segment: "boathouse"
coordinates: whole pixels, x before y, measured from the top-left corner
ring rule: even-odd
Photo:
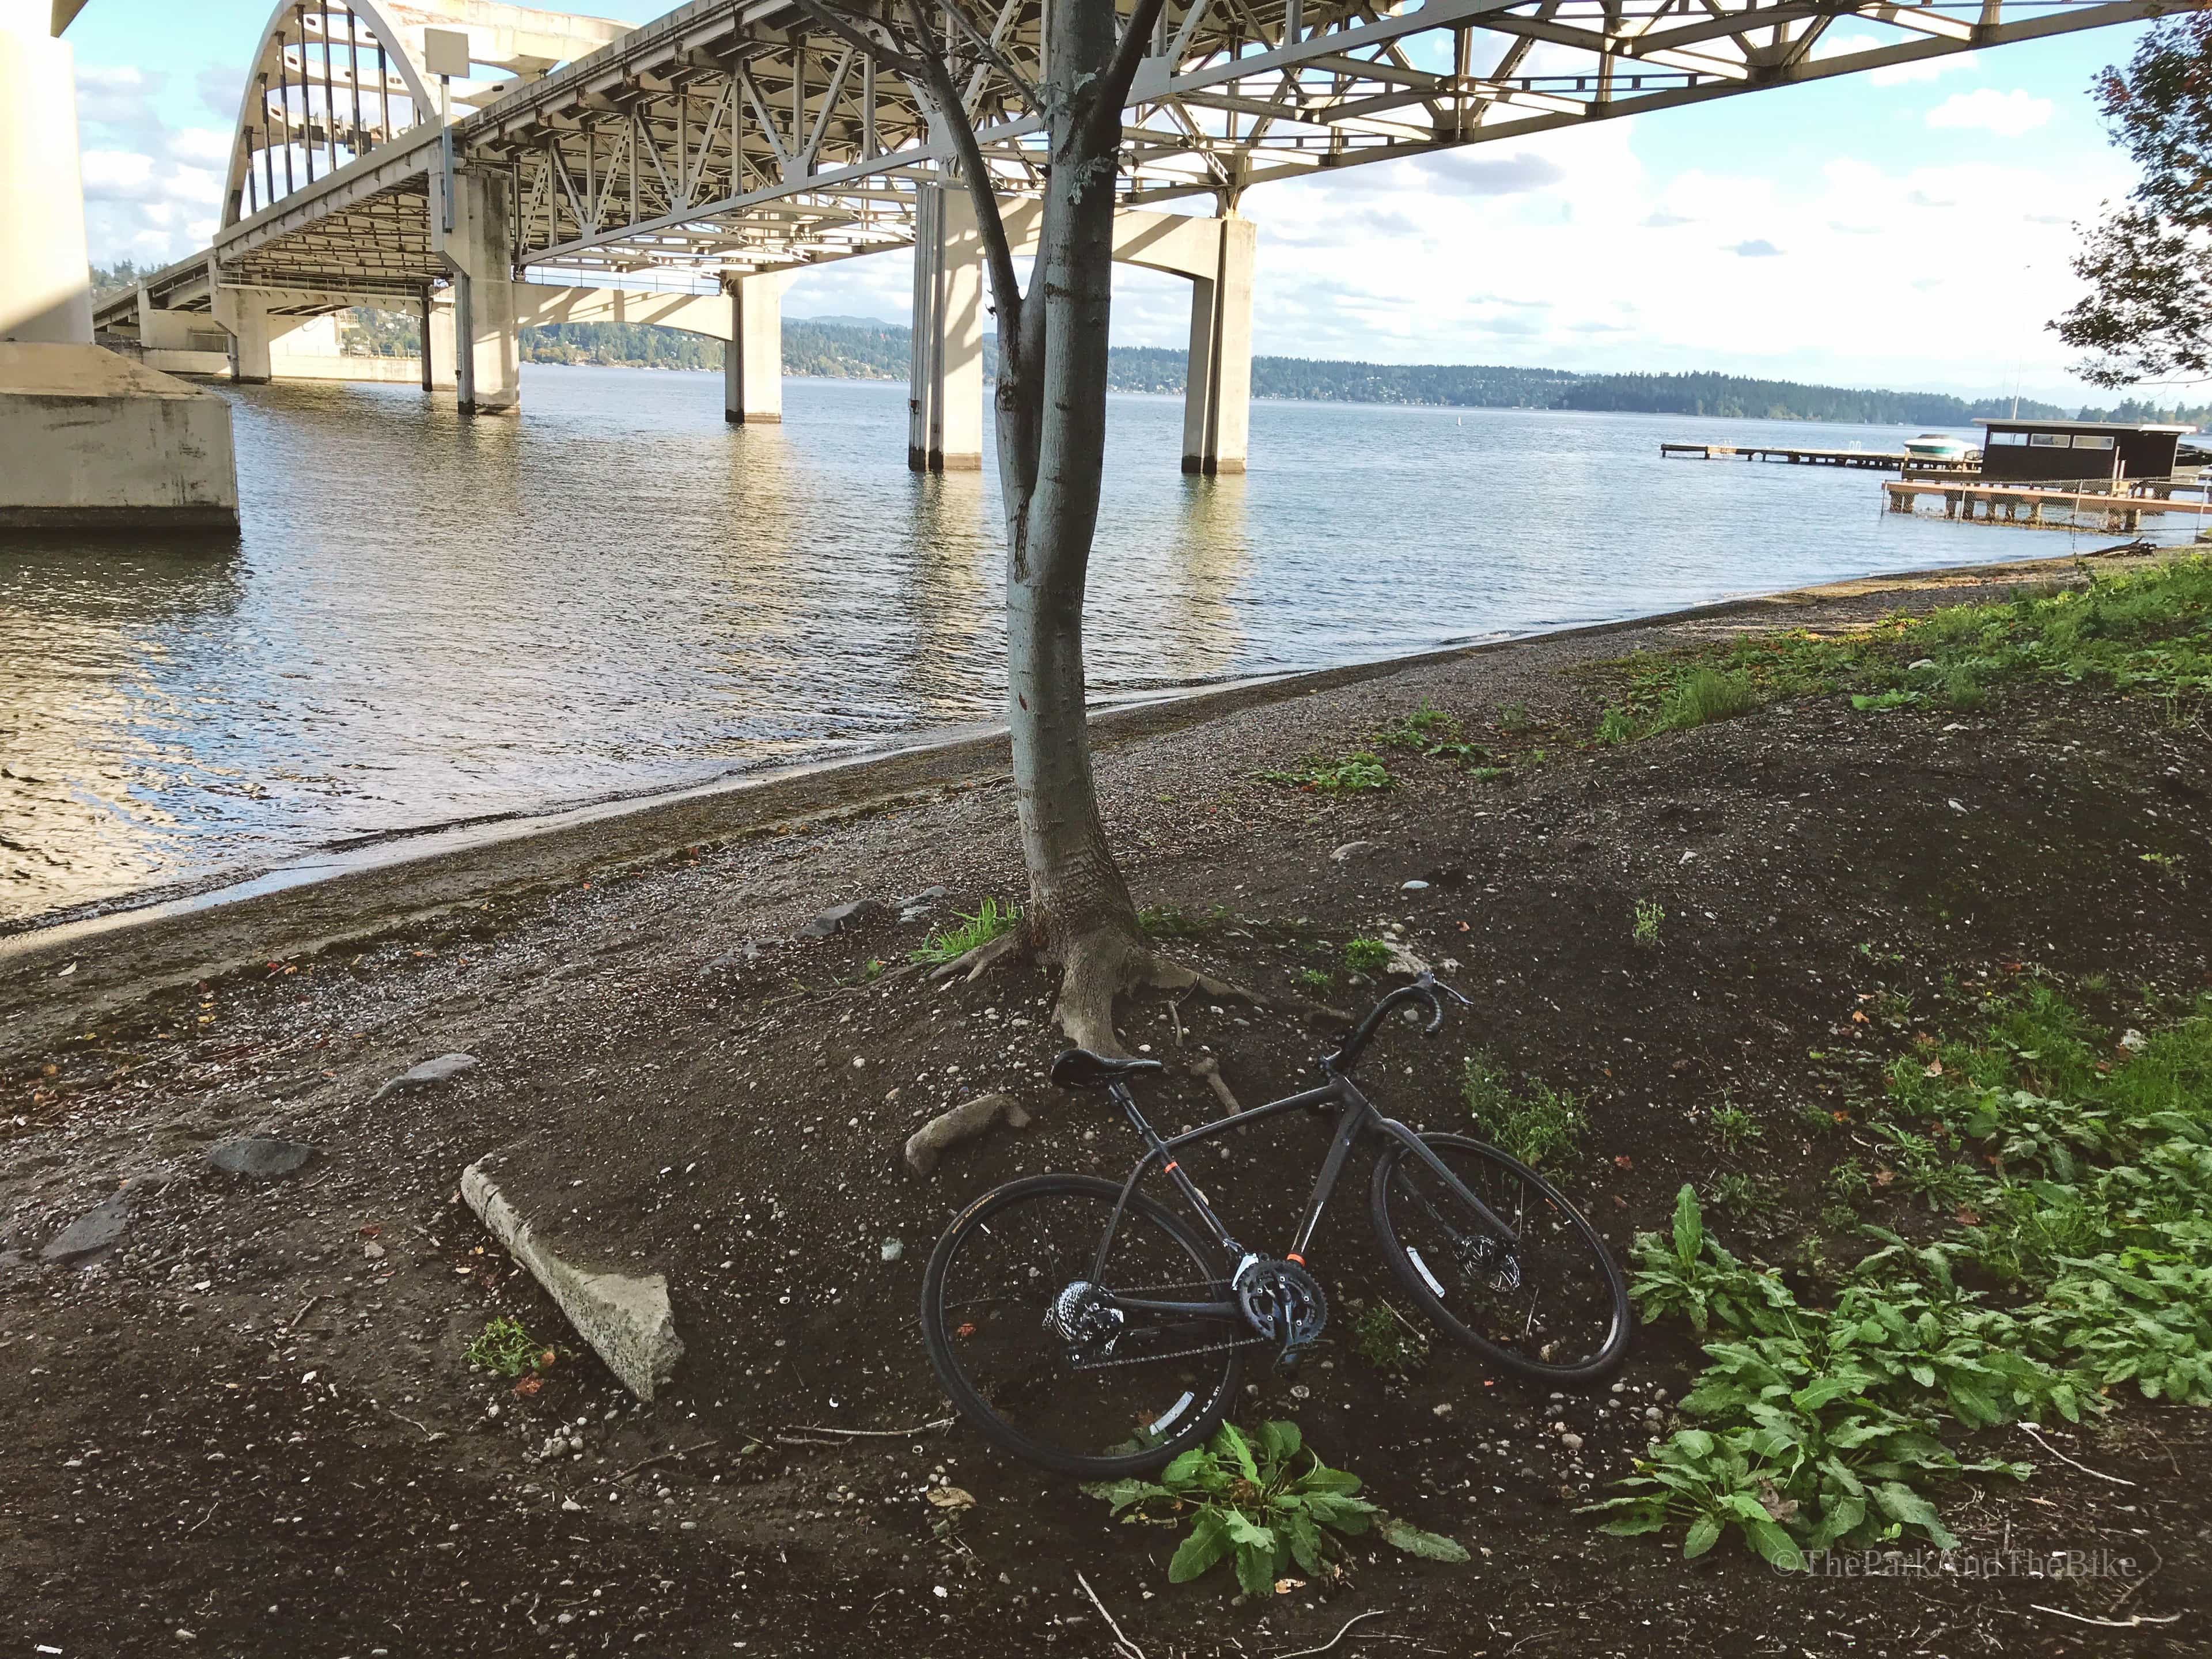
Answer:
[[[1980,473],[1984,479],[2045,482],[2119,481],[2172,477],[2179,439],[2197,430],[2193,425],[2143,424],[2060,420],[1988,419],[1976,422],[1986,428]]]

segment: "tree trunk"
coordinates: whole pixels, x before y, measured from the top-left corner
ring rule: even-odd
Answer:
[[[1050,157],[1039,251],[1028,297],[997,294],[1002,338],[1001,372],[994,402],[1006,525],[1009,709],[1017,811],[1030,882],[1028,941],[1065,970],[1059,1018],[1071,1038],[1087,1048],[1115,1049],[1111,1006],[1118,992],[1150,976],[1155,966],[1098,814],[1088,734],[1082,635],[1085,585],[1103,483],[1119,99],[1110,124],[1093,119],[1085,89],[1097,85],[1115,54],[1116,15],[1111,0],[1069,0],[1048,9]]]

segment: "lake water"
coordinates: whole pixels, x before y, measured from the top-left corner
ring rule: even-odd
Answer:
[[[1003,617],[995,472],[924,478],[907,471],[904,384],[789,380],[781,428],[726,426],[717,375],[531,366],[519,420],[467,422],[411,388],[294,383],[233,390],[244,532],[235,546],[174,553],[126,544],[0,544],[0,928],[276,866],[337,842],[690,783],[998,716]],[[1180,399],[1117,396],[1088,616],[1091,683],[1102,695],[1310,667],[1637,614],[1857,573],[2063,552],[2066,536],[1890,516],[1871,472],[1659,459],[1662,439],[1896,448],[1901,429],[1596,414],[1255,403],[1248,475],[1206,481],[1180,474]]]

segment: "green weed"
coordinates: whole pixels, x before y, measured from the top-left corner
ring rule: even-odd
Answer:
[[[1018,905],[986,896],[975,914],[956,913],[961,926],[933,933],[923,945],[910,952],[911,959],[919,963],[941,964],[953,962],[975,949],[1011,932],[1019,922],[1022,912]]]
[[[1377,1370],[1405,1376],[1420,1369],[1428,1360],[1430,1347],[1427,1337],[1385,1301],[1378,1300],[1358,1316],[1352,1324],[1353,1346],[1361,1358]]]
[[[1386,969],[1392,958],[1391,948],[1387,942],[1377,939],[1360,937],[1349,940],[1344,949],[1343,958],[1346,968],[1351,972],[1372,974]]]
[[[1662,730],[1683,730],[1744,714],[1756,706],[1758,698],[1749,676],[1741,672],[1724,673],[1701,667],[1692,672],[1674,687],[1660,709],[1658,726]]]
[[[1224,1559],[1231,1560],[1238,1588],[1247,1595],[1267,1596],[1294,1565],[1310,1580],[1333,1581],[1341,1577],[1342,1537],[1375,1533],[1395,1548],[1428,1559],[1463,1563],[1468,1553],[1454,1540],[1411,1526],[1358,1496],[1363,1483],[1356,1475],[1326,1467],[1304,1444],[1296,1423],[1270,1420],[1249,1437],[1230,1423],[1222,1425],[1206,1446],[1185,1452],[1165,1467],[1156,1483],[1133,1479],[1085,1486],[1084,1492],[1108,1502],[1126,1523],[1176,1526],[1188,1519],[1190,1528],[1169,1563],[1169,1581],[1181,1583],[1200,1577]]]
[[[1572,1156],[1587,1126],[1583,1109],[1573,1095],[1556,1091],[1535,1078],[1526,1079],[1517,1091],[1490,1055],[1478,1049],[1467,1056],[1462,1066],[1462,1090],[1464,1103],[1484,1139],[1532,1167],[1559,1155]]]
[[[507,1316],[489,1320],[464,1353],[466,1361],[502,1377],[515,1377],[526,1371],[544,1371],[555,1363],[556,1352],[536,1341],[519,1320]]]
[[[1725,1152],[1731,1156],[1738,1155],[1765,1138],[1765,1128],[1750,1113],[1732,1103],[1724,1102],[1711,1109],[1710,1121]]]
[[[1307,968],[1297,971],[1293,975],[1294,981],[1305,989],[1318,994],[1328,992],[1334,986],[1334,975],[1327,970],[1315,968]]]
[[[1139,912],[1139,927],[1148,936],[1157,938],[1198,938],[1218,932],[1234,918],[1225,906],[1217,904],[1206,911],[1193,913],[1175,906],[1146,907]]]
[[[1264,781],[1285,783],[1318,793],[1346,793],[1382,791],[1394,787],[1394,781],[1381,759],[1370,751],[1358,750],[1334,762],[1310,757],[1298,770],[1260,773]]]
[[[1595,739],[1599,744],[1610,746],[1626,744],[1632,740],[1637,735],[1635,722],[1626,710],[1617,707],[1607,706],[1601,715],[1595,733]]]
[[[1634,941],[1639,946],[1649,948],[1656,946],[1659,938],[1659,930],[1667,913],[1656,901],[1639,900],[1634,904],[1632,935]]]

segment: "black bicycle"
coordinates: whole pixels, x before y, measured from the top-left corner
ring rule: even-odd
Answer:
[[[1148,1147],[1125,1182],[1066,1173],[1020,1178],[977,1198],[955,1219],[933,1251],[922,1288],[922,1329],[932,1363],[955,1406],[1004,1451],[1056,1471],[1092,1479],[1149,1473],[1209,1437],[1235,1399],[1249,1350],[1271,1348],[1279,1365],[1295,1365],[1324,1330],[1328,1305],[1305,1255],[1355,1140],[1378,1137],[1369,1204],[1378,1244],[1407,1293],[1449,1335],[1509,1370],[1558,1384],[1584,1384],[1607,1375],[1623,1356],[1632,1329],[1624,1278],[1591,1224],[1540,1176],[1497,1148],[1454,1133],[1419,1134],[1382,1113],[1351,1083],[1349,1073],[1394,1007],[1425,1001],[1431,1036],[1443,1019],[1439,992],[1468,1000],[1428,975],[1383,997],[1338,1049],[1320,1060],[1323,1085],[1163,1139],[1139,1109],[1129,1080],[1165,1069],[1159,1060],[1067,1051],[1053,1066],[1060,1086],[1105,1091]],[[1291,1110],[1333,1109],[1340,1117],[1301,1224],[1280,1258],[1249,1250],[1231,1236],[1179,1161],[1187,1146]],[[1202,1234],[1137,1187],[1155,1165],[1173,1182],[1204,1230]]]

